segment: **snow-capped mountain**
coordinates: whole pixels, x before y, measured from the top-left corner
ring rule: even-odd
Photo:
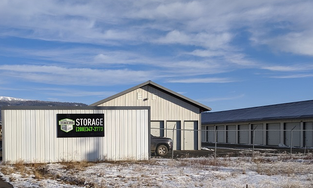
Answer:
[[[11,97],[0,96],[0,123],[1,121],[1,107],[4,106],[87,106],[87,105],[82,103],[64,102],[59,102],[45,101],[33,100],[23,99]]]
[[[29,101],[26,99],[16,98],[12,97],[0,96],[0,101]]]

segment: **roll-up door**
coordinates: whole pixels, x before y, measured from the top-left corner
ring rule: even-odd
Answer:
[[[238,125],[239,137],[239,143],[242,144],[249,144],[249,125]]]
[[[253,144],[254,141],[254,144],[261,145],[263,145],[263,132],[264,134],[263,128],[263,124],[254,124],[252,125],[252,129],[253,131],[254,129],[254,134],[252,130],[252,132],[253,136],[252,134],[252,138],[251,143]]]
[[[237,134],[236,125],[228,125],[227,128],[227,143],[234,144],[238,143],[235,141],[237,140],[236,137],[237,139],[236,134]]]
[[[293,122],[291,123],[286,123],[284,127],[285,128],[284,132],[285,130],[284,136],[285,134],[285,145],[290,146],[291,146],[291,142],[293,147],[294,146],[300,147],[301,145],[301,133],[300,122]]]
[[[280,144],[280,124],[278,123],[271,123],[267,124],[267,145],[271,145],[276,146]]]
[[[181,125],[180,121],[168,121],[166,125],[166,133],[165,137],[171,138],[173,141],[173,149],[176,150],[181,150]]]
[[[305,140],[304,138],[305,144],[304,142],[304,147],[313,147],[313,122],[305,122],[304,125],[304,130],[305,132],[304,131]]]
[[[220,143],[225,143],[226,141],[226,134],[225,125],[218,125],[220,126],[216,126],[217,130],[217,142]]]
[[[206,128],[207,142],[211,143],[215,143],[215,126],[207,126]]]

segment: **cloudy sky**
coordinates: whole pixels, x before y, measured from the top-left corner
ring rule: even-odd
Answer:
[[[55,101],[78,102],[89,104],[93,103],[146,81],[151,80],[165,87],[206,105],[216,111],[313,99],[313,2],[309,0],[264,0],[260,1],[240,0],[231,1],[221,0],[138,0],[134,1],[116,0],[74,0],[26,0],[0,0],[0,96],[7,96],[28,99]]]

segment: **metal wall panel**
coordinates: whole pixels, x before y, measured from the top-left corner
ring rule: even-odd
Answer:
[[[85,160],[89,161],[104,160],[114,161],[125,160],[148,160],[150,152],[149,137],[150,130],[149,119],[149,109],[121,109],[114,110],[106,109],[98,110],[80,110],[76,109],[68,110],[33,110],[13,109],[15,110],[5,109],[2,111],[3,115],[3,162],[13,162],[22,161],[29,163],[33,163],[67,161],[80,161]],[[104,125],[105,137],[85,137],[57,138],[56,127],[57,125],[56,114],[91,114],[93,113],[104,113],[104,117],[105,121]]]

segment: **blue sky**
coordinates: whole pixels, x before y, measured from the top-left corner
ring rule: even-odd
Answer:
[[[39,100],[93,103],[146,81],[151,80],[165,87],[206,105],[217,111],[313,99],[313,1],[305,0],[273,0],[252,1],[200,0],[196,1],[182,0],[153,0],[149,1],[141,0],[132,1],[110,0],[71,1],[57,0],[44,1],[40,0],[1,0],[0,8],[0,96]]]

